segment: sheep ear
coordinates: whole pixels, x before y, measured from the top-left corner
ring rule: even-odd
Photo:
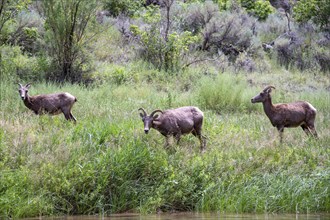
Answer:
[[[18,83],[18,84],[20,87],[21,89],[23,87],[22,84]]]
[[[139,114],[141,118],[144,118],[144,114],[140,113]]]
[[[24,86],[29,89],[31,87],[31,83],[29,83]]]

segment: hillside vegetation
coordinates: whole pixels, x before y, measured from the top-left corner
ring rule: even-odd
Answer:
[[[292,5],[290,10],[274,5],[274,1],[257,1],[256,5],[242,4],[251,1],[157,1],[160,5],[143,6],[144,1],[136,1],[128,7],[124,5],[132,1],[93,1],[62,1],[66,4],[81,3],[63,12],[57,1],[48,0],[46,5],[38,1],[8,1],[8,12],[0,15],[1,40],[0,135],[0,218],[13,218],[51,215],[108,214],[128,212],[147,213],[182,211],[233,213],[317,213],[330,211],[330,105],[329,44],[328,27],[322,16],[307,16],[308,11],[302,12],[305,1]],[[191,135],[183,136],[181,142],[165,148],[165,138],[154,129],[145,135],[138,109],[142,107],[149,111],[180,107],[190,105],[198,106],[204,113],[203,133],[207,141],[206,152],[200,153],[198,139]],[[277,87],[272,93],[274,103],[307,100],[317,109],[316,124],[319,139],[309,138],[300,127],[285,129],[283,143],[280,145],[278,131],[271,125],[260,104],[251,104],[251,98],[260,92],[267,84]],[[72,111],[77,120],[76,124],[66,121],[63,114],[56,116],[37,116],[25,107],[19,96],[17,83],[25,84],[31,82],[30,95],[45,94],[63,91],[73,94],[78,100],[74,105]],[[76,14],[84,18],[76,22],[81,30],[64,36],[65,28],[58,29],[74,8],[79,9]],[[55,20],[48,18],[53,13],[59,13]]]

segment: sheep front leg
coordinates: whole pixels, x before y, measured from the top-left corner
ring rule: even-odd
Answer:
[[[76,118],[72,115],[71,111],[70,114],[71,120],[73,120],[76,124]]]
[[[301,127],[304,131],[306,134],[306,135],[310,136],[308,135],[312,135],[312,134],[309,128],[306,124],[302,124],[304,125],[301,125]]]
[[[316,139],[318,139],[318,135],[315,128],[313,128],[315,127],[311,128],[311,132]]]
[[[181,138],[181,133],[177,133],[175,136],[175,138],[177,142],[178,146]]]
[[[166,135],[165,139],[166,137],[165,144],[165,148],[168,148],[170,144],[171,135]]]
[[[318,138],[318,137],[314,124],[310,124],[306,126],[308,127],[310,133],[315,137],[313,138]]]
[[[278,131],[279,131],[280,141],[281,145],[283,142],[283,138],[284,126],[277,126]]]
[[[201,152],[204,152],[206,149],[206,137],[202,135],[199,135],[198,137],[200,141],[200,146]]]

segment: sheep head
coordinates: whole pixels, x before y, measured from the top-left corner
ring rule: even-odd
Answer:
[[[31,85],[30,83],[29,83],[24,86],[22,84],[18,83],[19,87],[19,90],[18,91],[22,100],[25,100],[27,97],[28,91]]]
[[[251,102],[254,103],[263,102],[267,100],[269,97],[270,99],[270,94],[273,88],[274,89],[276,88],[273,86],[268,86],[266,87],[257,95],[251,99]]]
[[[139,108],[140,114],[141,117],[144,124],[144,130],[147,135],[150,129],[153,125],[154,121],[159,117],[159,115],[155,113],[164,113],[160,110],[159,109],[154,111],[148,116],[146,112],[143,108]]]

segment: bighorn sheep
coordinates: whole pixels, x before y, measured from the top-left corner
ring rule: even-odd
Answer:
[[[285,127],[296,127],[301,126],[307,135],[312,135],[317,138],[317,133],[315,129],[314,123],[316,115],[316,110],[310,103],[303,101],[299,101],[291,103],[277,104],[273,105],[272,102],[270,92],[276,87],[272,86],[266,86],[258,95],[251,99],[251,102],[254,103],[262,102],[264,110],[266,114],[270,120],[273,126],[276,127],[280,134],[280,140],[282,143],[283,136],[283,132]]]
[[[31,85],[27,84],[24,86],[19,83],[19,92],[20,96],[24,103],[26,107],[32,110],[35,114],[39,115],[47,113],[51,115],[56,115],[62,112],[67,120],[73,120],[75,123],[76,121],[75,117],[71,114],[71,109],[73,105],[77,100],[74,96],[68,93],[59,93],[43,95],[29,96],[28,91]]]
[[[179,143],[181,135],[191,133],[195,136],[199,138],[201,151],[205,151],[205,137],[201,133],[203,121],[203,112],[199,108],[191,106],[174,109],[166,110],[165,111],[157,110],[154,111],[148,116],[145,110],[142,108],[139,109],[141,118],[144,123],[144,130],[147,135],[151,127],[157,130],[166,137],[166,145],[170,144],[169,143],[169,139],[172,135],[177,141]]]

